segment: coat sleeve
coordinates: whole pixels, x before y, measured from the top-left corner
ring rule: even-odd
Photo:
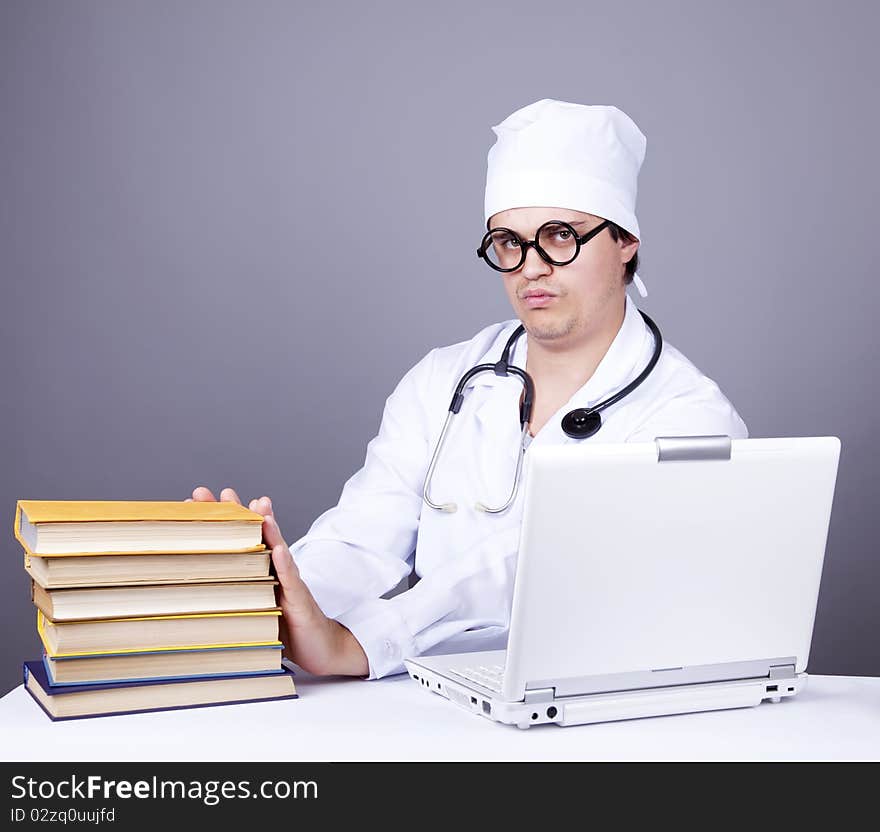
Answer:
[[[337,618],[355,635],[369,659],[370,680],[405,671],[403,659],[432,652],[433,648],[444,642],[443,652],[455,652],[454,645],[447,650],[448,640],[466,633],[469,638],[467,650],[498,648],[491,640],[506,633],[513,587],[520,530],[518,523],[494,531],[468,550],[453,555],[447,563],[423,577],[414,587],[389,599],[379,598],[364,601]]]
[[[427,415],[432,369],[436,350],[432,350],[403,377],[386,402],[378,434],[368,443],[364,466],[345,483],[338,504],[317,518],[306,534],[288,546],[300,573],[325,615],[334,619],[366,600],[376,599],[396,586],[410,573],[422,505],[422,491],[429,457]]]

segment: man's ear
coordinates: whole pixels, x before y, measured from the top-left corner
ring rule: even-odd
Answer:
[[[618,240],[618,244],[621,256],[621,262],[624,264],[628,263],[635,255],[641,242],[635,237],[621,235]]]

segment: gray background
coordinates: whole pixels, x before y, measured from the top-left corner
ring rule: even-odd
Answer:
[[[289,541],[336,501],[343,482],[362,464],[366,442],[375,434],[385,399],[402,374],[433,346],[464,340],[487,323],[513,316],[498,280],[473,256],[481,231],[486,152],[494,139],[490,127],[521,106],[543,97],[621,107],[649,138],[638,201],[644,278],[651,294],[643,303],[669,340],[723,387],[755,436],[838,435],[843,447],[809,670],[818,674],[880,675],[877,542],[876,425],[877,286],[872,243],[878,201],[876,4],[851,2],[650,2],[542,4],[520,0],[433,3],[1,2],[0,9],[0,260],[2,319],[0,508],[6,527],[1,592],[0,692],[18,684],[21,661],[40,655],[29,591],[12,525],[16,499],[184,499],[195,485],[234,486],[245,499],[269,493]],[[331,229],[345,228],[346,245],[334,244]]]

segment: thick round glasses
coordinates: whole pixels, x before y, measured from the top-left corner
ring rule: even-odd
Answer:
[[[525,261],[529,247],[534,247],[540,257],[552,265],[564,266],[576,259],[582,246],[609,225],[610,221],[606,220],[580,237],[569,223],[558,220],[550,220],[539,227],[533,241],[523,240],[512,230],[504,227],[490,229],[484,236],[476,254],[498,272],[511,272],[520,268]]]

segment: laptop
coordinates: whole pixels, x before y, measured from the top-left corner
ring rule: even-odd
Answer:
[[[521,728],[551,723],[561,726],[753,706],[793,697],[804,688],[840,451],[838,437],[731,439],[725,436],[661,437],[652,442],[550,446],[532,445],[526,453],[523,515],[506,650],[421,656],[405,660],[407,673],[425,689],[477,715]]]

